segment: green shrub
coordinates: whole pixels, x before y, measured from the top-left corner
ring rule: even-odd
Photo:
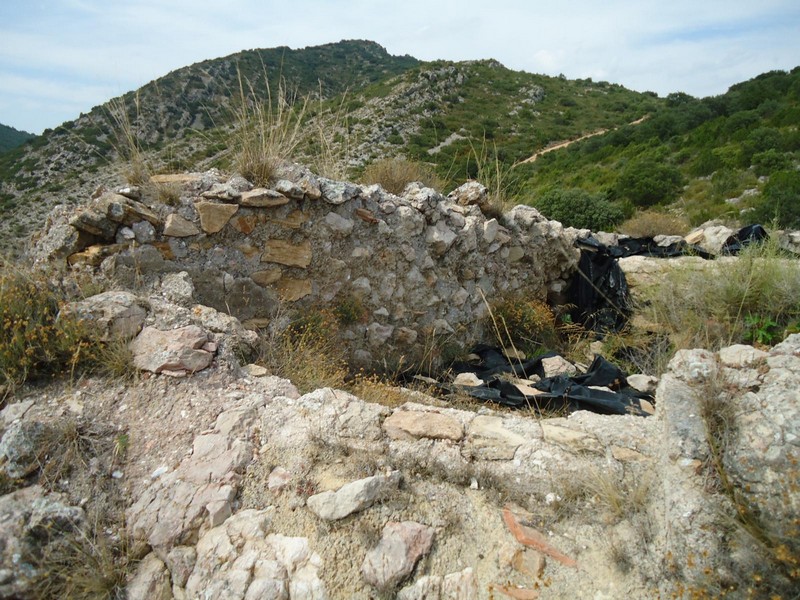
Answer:
[[[800,172],[794,171],[781,171],[773,174],[763,190],[761,202],[757,204],[752,215],[753,220],[766,223],[775,221],[778,226],[795,229],[800,228]]]
[[[779,151],[775,149],[770,149],[765,151],[754,154],[752,158],[752,163],[758,176],[769,175],[775,172],[791,169],[792,161],[790,155]]]
[[[569,226],[597,231],[611,229],[626,217],[624,209],[618,205],[607,200],[605,194],[599,193],[592,193],[579,189],[567,189],[553,188],[535,200],[534,205],[548,218],[562,222],[565,226]]]

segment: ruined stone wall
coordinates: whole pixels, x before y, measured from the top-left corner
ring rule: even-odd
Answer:
[[[66,259],[71,266],[97,269],[127,284],[150,282],[161,273],[187,271],[193,283],[195,301],[231,313],[249,325],[264,326],[280,309],[303,314],[324,306],[332,308],[342,319],[342,338],[356,363],[369,364],[383,357],[418,354],[421,346],[447,341],[465,347],[481,338],[481,322],[487,312],[483,296],[489,302],[515,295],[538,299],[562,291],[578,260],[573,244],[576,233],[544,218],[534,208],[519,206],[497,218],[484,215],[486,189],[472,181],[446,197],[419,184],[411,184],[400,198],[376,186],[363,186],[319,178],[301,166],[285,164],[271,189],[255,188],[240,176],[225,180],[218,172],[155,177],[155,188],[141,192],[133,187],[103,194],[71,219],[56,211],[34,254],[40,260]],[[159,201],[165,190],[181,197],[168,205]]]

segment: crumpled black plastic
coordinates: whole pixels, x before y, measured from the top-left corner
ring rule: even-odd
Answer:
[[[736,233],[727,238],[721,249],[721,254],[733,256],[737,255],[746,247],[752,244],[757,244],[767,240],[769,236],[763,225],[755,224],[744,227]]]
[[[479,344],[472,352],[480,357],[479,364],[457,363],[451,368],[455,373],[472,372],[485,383],[480,386],[463,386],[447,385],[443,386],[451,392],[459,391],[477,399],[496,403],[511,408],[533,408],[539,410],[587,410],[602,414],[629,414],[643,416],[649,415],[641,407],[640,399],[652,400],[652,396],[642,393],[627,385],[627,375],[617,366],[597,354],[586,373],[570,377],[563,375],[542,379],[532,387],[545,393],[529,396],[524,394],[512,383],[503,378],[502,374],[512,374],[523,379],[534,375],[543,376],[542,359],[556,355],[550,352],[527,361],[509,360],[496,348]],[[611,391],[593,389],[587,386],[607,386]]]
[[[629,291],[625,276],[616,259],[636,255],[668,258],[690,255],[713,260],[713,255],[694,245],[689,244],[682,240],[666,246],[660,246],[651,238],[629,238],[622,240],[615,246],[606,246],[591,236],[575,242],[581,250],[577,271],[570,286],[569,301],[573,308],[571,312],[572,319],[587,329],[601,333],[621,330],[628,321],[631,311]]]

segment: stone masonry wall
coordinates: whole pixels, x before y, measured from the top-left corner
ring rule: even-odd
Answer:
[[[364,186],[317,177],[302,166],[287,164],[281,168],[277,182],[268,189],[254,187],[241,177],[223,178],[216,170],[198,174],[154,176],[154,188],[127,188],[101,194],[75,215],[60,207],[51,215],[46,231],[36,242],[33,256],[40,261],[64,260],[74,268],[93,268],[125,284],[154,282],[160,274],[185,270],[193,280],[195,301],[230,313],[251,326],[263,326],[278,313],[308,312],[327,305],[346,315],[341,334],[356,364],[371,364],[375,359],[412,354],[436,338],[465,347],[481,338],[481,319],[488,313],[483,295],[489,303],[514,294],[537,299],[563,290],[579,259],[573,243],[577,233],[545,218],[533,208],[519,206],[496,218],[485,215],[486,189],[470,181],[446,198],[432,189],[411,183],[400,198],[375,185]],[[159,201],[172,193],[170,205]]]

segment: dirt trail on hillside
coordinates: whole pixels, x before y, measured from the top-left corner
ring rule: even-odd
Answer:
[[[515,166],[536,161],[540,156],[553,151],[567,147],[574,143],[599,135],[605,134],[609,131],[614,131],[618,129],[617,127],[610,130],[606,129],[600,129],[571,140],[562,141],[548,146],[545,148],[535,153],[530,157],[519,162],[514,165]],[[649,118],[649,114],[629,123],[629,125],[637,125]]]

